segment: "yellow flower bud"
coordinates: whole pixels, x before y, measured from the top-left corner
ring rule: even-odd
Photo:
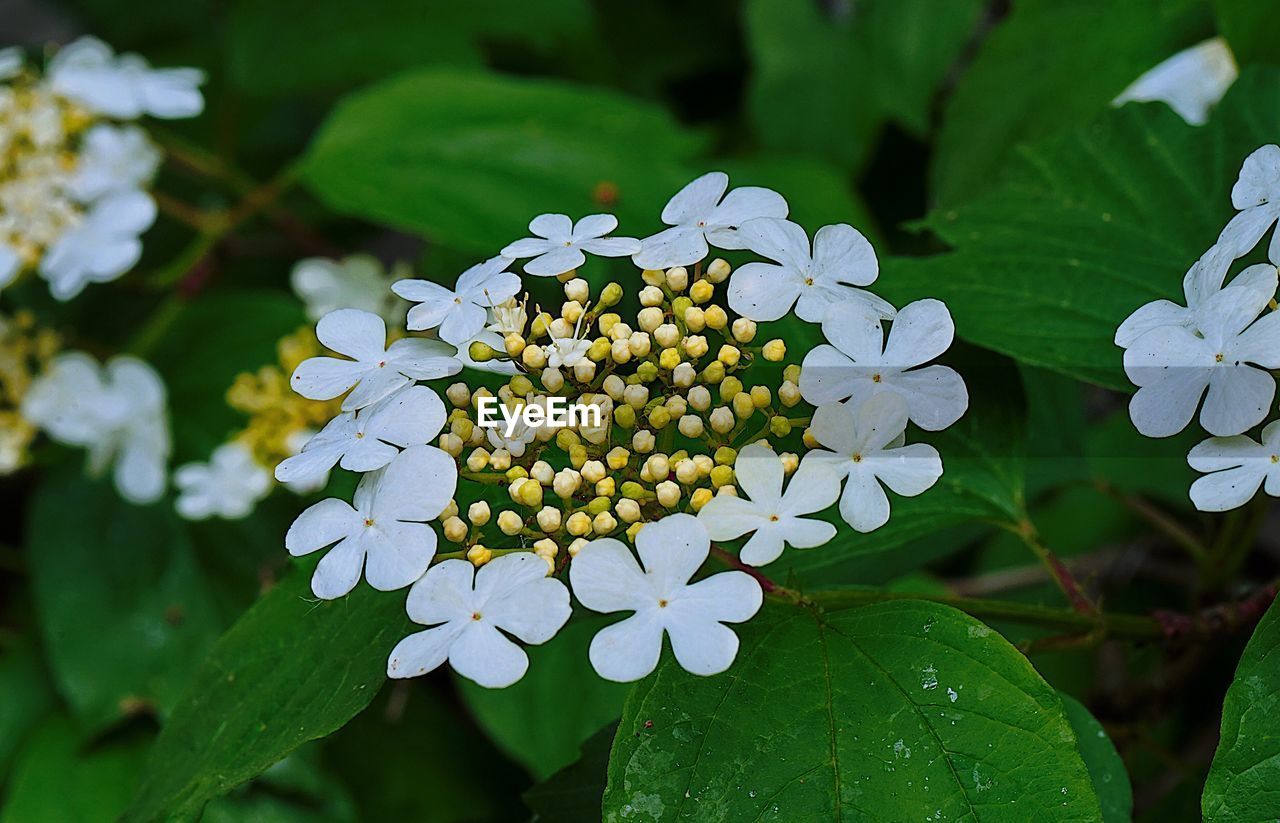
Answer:
[[[802,398],[798,386],[790,381],[784,381],[779,388],[779,399],[784,406],[790,408],[798,404]]]
[[[489,462],[489,456],[488,451],[481,447],[473,450],[468,456],[466,462],[467,469],[472,472],[479,472],[485,469]]]
[[[736,421],[732,411],[725,406],[715,408],[711,413],[708,421],[713,431],[721,434],[725,434],[729,432],[735,427]]]
[[[558,368],[546,368],[541,373],[540,377],[542,385],[549,391],[554,393],[560,391],[565,382],[563,374]]]
[[[511,467],[511,454],[505,449],[496,449],[491,453],[489,462],[491,467],[497,471],[505,471]]]
[[[536,480],[543,485],[548,485],[552,484],[554,480],[555,472],[550,464],[542,460],[538,460],[530,467],[529,476]]]
[[[681,490],[678,484],[669,480],[657,484],[655,491],[657,496],[658,502],[666,508],[671,509],[675,508],[678,504],[681,496]]]
[[[556,445],[563,450],[568,451],[581,442],[577,433],[570,429],[562,428],[556,431],[555,437]]]
[[[673,419],[680,417],[687,411],[687,401],[681,396],[677,395],[673,395],[667,398],[663,405],[670,414]]]
[[[705,386],[700,385],[691,387],[687,393],[687,401],[690,407],[697,411],[706,411],[710,406],[712,399],[709,391]]]
[[[646,454],[652,451],[655,446],[656,441],[652,432],[645,430],[637,430],[632,437],[631,445],[633,450],[639,453]]]
[[[507,354],[513,358],[520,357],[527,345],[525,338],[521,335],[517,333],[509,333],[504,338],[504,348]],[[478,345],[473,342],[473,346]],[[475,362],[484,362],[478,360]]]
[[[511,510],[505,510],[500,512],[497,518],[497,524],[499,529],[505,534],[509,536],[513,536],[521,531],[523,527],[523,519],[515,512]]]
[[[687,330],[692,333],[701,332],[706,326],[704,310],[695,306],[691,306],[685,310],[682,316]]]
[[[534,318],[530,326],[530,339],[534,339],[547,334],[550,325],[552,321],[550,314],[545,312],[539,312]]]
[[[607,476],[595,483],[595,492],[598,496],[609,497],[613,497],[616,492],[616,480],[611,476]]]
[[[697,464],[693,460],[685,459],[677,463],[675,467],[675,476],[677,481],[686,485],[691,485],[697,482],[699,478],[699,472]]]
[[[586,512],[593,517],[603,511],[607,511],[612,507],[612,502],[608,497],[597,496],[590,501],[585,508]]]
[[[570,499],[581,484],[581,476],[579,472],[571,468],[565,468],[557,472],[552,482],[553,491],[562,499]]]
[[[604,511],[595,515],[592,522],[592,529],[595,534],[606,535],[613,531],[617,526],[617,521],[610,512]]]
[[[589,383],[594,379],[596,371],[596,363],[589,359],[581,359],[573,366],[575,379],[579,382],[584,383]]]
[[[587,302],[590,294],[589,284],[584,279],[576,277],[564,284],[564,292],[568,300],[583,304]]]
[[[802,435],[802,441],[807,448],[814,449],[820,445],[810,428],[806,428]]]
[[[648,495],[645,489],[641,484],[634,481],[624,481],[621,488],[621,491],[624,497],[639,501],[646,499]]]
[[[628,527],[625,533],[627,538],[630,542],[634,543],[638,535],[644,526],[644,522],[635,522]]]
[[[521,356],[522,363],[527,367],[533,369],[540,369],[546,365],[546,356],[542,347],[537,345],[528,345],[523,350]]]
[[[731,332],[733,337],[737,342],[745,344],[751,342],[755,337],[757,330],[757,326],[755,322],[745,317],[741,317],[733,321],[731,328]]]
[[[448,387],[446,391],[446,395],[451,404],[458,408],[464,408],[469,405],[471,396],[470,388],[464,382],[455,382]]]
[[[610,329],[607,335],[611,341],[628,340],[634,330],[627,324],[623,322],[618,322]]]
[[[633,523],[640,519],[642,512],[639,503],[634,500],[626,498],[618,499],[615,505],[615,511],[619,519],[628,524]]]
[[[699,511],[708,502],[712,499],[714,495],[712,491],[704,487],[696,489],[692,492],[690,499],[690,505],[694,512]]]
[[[597,319],[597,326],[602,335],[609,336],[611,331],[621,320],[620,316],[617,313],[609,312],[600,315]]]
[[[619,402],[623,397],[626,386],[622,378],[615,374],[609,374],[604,380],[602,384],[602,388],[607,395],[612,399]]]
[[[482,526],[489,522],[491,515],[489,504],[485,501],[478,501],[471,504],[468,509],[468,520],[473,524],[477,526]]]
[[[785,367],[783,371],[783,379],[797,385],[800,381],[801,365],[793,363]]]
[[[518,465],[510,468],[504,473],[509,482],[513,482],[517,479],[525,478],[529,477],[528,471],[523,467]]]
[[[459,514],[459,508],[456,500],[450,499],[445,508],[437,518],[442,522]]]
[[[559,548],[555,541],[550,538],[541,538],[533,543],[533,547],[534,553],[544,558],[553,559],[558,555]]]
[[[583,512],[574,512],[565,522],[565,529],[571,535],[576,537],[585,535],[590,532],[592,521],[590,516]]]
[[[613,340],[611,345],[610,356],[613,361],[619,364],[626,364],[632,357],[628,338]]]
[[[574,557],[584,548],[589,545],[589,541],[583,538],[574,539],[567,548],[567,552],[570,557]]]
[[[488,362],[496,356],[495,350],[487,344],[480,341],[473,341],[468,348],[468,354],[471,360],[478,363]]]
[[[542,485],[535,480],[529,479],[520,487],[520,502],[529,507],[536,508],[542,505],[544,495]]]
[[[584,445],[579,444],[572,447],[569,450],[570,465],[574,468],[580,470],[588,458],[588,451]]]
[[[695,368],[690,364],[686,362],[680,362],[674,368],[672,372],[672,384],[679,388],[687,388],[691,386],[696,378],[697,373]]]
[[[669,472],[669,462],[667,456],[662,454],[654,454],[645,461],[644,468],[647,472],[651,481],[661,481],[667,479]]]
[[[701,477],[707,477],[714,467],[715,463],[711,456],[703,454],[697,454],[691,458],[697,466]]]
[[[637,315],[637,322],[640,330],[646,333],[654,331],[663,321],[663,313],[661,309],[656,306],[649,306],[641,310]]]
[[[469,532],[467,524],[460,518],[455,515],[444,521],[443,525],[443,529],[445,537],[449,542],[459,543],[466,539]]]
[[[715,258],[708,266],[706,270],[707,277],[714,283],[720,283],[727,279],[731,272],[731,268],[727,261],[721,258]]]
[[[792,452],[784,452],[779,455],[781,460],[785,474],[791,474],[798,468],[800,460],[798,455]]]
[[[740,392],[732,398],[731,405],[736,416],[740,419],[746,419],[752,416],[757,410],[755,405],[749,393],[745,392]]]
[[[634,376],[641,382],[650,382],[657,378],[659,369],[653,362],[645,361],[638,365]]]
[[[654,429],[659,430],[663,429],[671,421],[671,414],[665,406],[656,406],[650,409],[648,416],[648,422]]]
[[[622,447],[618,446],[611,449],[606,455],[606,462],[609,468],[615,470],[620,470],[626,467],[630,457],[629,451]]]
[[[644,283],[651,286],[659,286],[665,282],[665,271],[656,269],[644,269],[641,276]]]
[[[733,469],[727,465],[718,465],[710,472],[710,479],[713,486],[717,488],[732,483],[734,476]]]
[[[722,465],[733,466],[737,458],[737,450],[728,446],[720,446],[714,454],[714,462],[718,465]]]
[[[545,506],[536,514],[536,521],[540,530],[546,533],[551,533],[556,531],[560,528],[561,522],[561,511],[551,506]]]
[[[739,497],[738,492],[736,487],[730,483],[719,487],[716,491],[716,496],[726,496]]]
[[[715,330],[720,330],[724,329],[728,322],[728,318],[724,309],[717,305],[709,306],[705,311],[705,318],[707,326]]]
[[[568,338],[574,336],[574,324],[562,317],[558,317],[553,319],[549,325],[549,332],[552,337],[556,339]]]
[[[641,305],[647,307],[656,307],[661,305],[665,301],[665,296],[661,288],[653,285],[649,285],[640,290],[638,297]]]
[[[614,408],[614,420],[621,428],[628,429],[632,428],[635,424],[636,420],[636,412],[634,408],[629,405],[620,405]]]
[[[750,395],[753,403],[759,410],[768,407],[772,401],[772,396],[770,391],[767,386],[761,385],[756,385],[750,391]]]
[[[479,567],[489,562],[492,558],[492,551],[480,544],[476,544],[467,550],[466,557],[474,566]]]
[[[598,363],[603,361],[610,356],[611,350],[611,343],[609,339],[605,337],[598,337],[587,350],[587,358],[593,362]]]
[[[739,349],[731,345],[725,344],[720,349],[716,358],[728,367],[733,367],[737,365],[740,359],[741,354]]]
[[[601,291],[596,305],[600,308],[607,308],[617,304],[621,299],[623,295],[623,290],[620,284],[613,282],[609,282]]]
[[[687,437],[694,438],[700,437],[704,432],[704,424],[701,418],[692,414],[688,414],[681,417],[678,424],[678,429],[681,434]]]
[[[786,357],[786,343],[781,339],[774,339],[769,341],[763,346],[762,355],[766,361],[775,362],[780,362]]]
[[[691,300],[697,304],[702,304],[711,300],[714,294],[714,286],[707,280],[699,280],[691,285],[688,293]]]
[[[582,479],[590,483],[595,484],[605,477],[607,473],[605,466],[598,460],[589,460],[583,466],[581,470]]]
[[[648,334],[642,331],[637,331],[632,334],[628,341],[628,347],[632,355],[636,357],[645,357],[650,353],[652,340]]]
[[[660,368],[666,371],[671,371],[681,364],[681,359],[679,351],[675,348],[665,348],[660,354],[659,363]]]
[[[771,418],[770,423],[770,433],[777,437],[785,437],[790,434],[792,427],[790,420],[784,416],[778,415]]]

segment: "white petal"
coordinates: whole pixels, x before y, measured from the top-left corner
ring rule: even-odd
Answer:
[[[424,625],[471,620],[474,609],[472,591],[475,568],[469,561],[458,559],[448,559],[434,566],[411,588],[406,601],[406,613],[414,622]]]
[[[466,626],[464,622],[459,621],[409,635],[399,642],[392,651],[388,659],[387,674],[389,678],[407,678],[416,677],[438,668],[448,657],[450,648]]]
[[[663,628],[652,612],[657,610],[647,610],[604,628],[593,637],[589,649],[589,659],[593,667],[602,678],[617,682],[630,682],[641,679],[653,671],[659,661],[662,645]],[[581,552],[570,566],[571,572],[581,555]]]
[[[871,314],[882,320],[892,320],[896,315],[896,309],[889,303],[872,292],[850,286],[835,284],[829,281],[825,284],[816,283],[804,287],[796,306],[796,315],[807,322],[821,323],[835,305],[852,304],[859,306],[858,314]]]
[[[836,527],[832,524],[825,521],[812,518],[789,517],[779,522],[787,543],[796,548],[811,548],[822,545],[830,541],[837,533]]]
[[[435,554],[437,537],[432,527],[428,524],[392,521],[379,523],[364,530],[362,541],[367,557],[365,571],[366,579],[372,587],[381,591],[394,591],[410,585],[423,576]]]
[[[739,648],[739,641],[735,632],[719,622],[691,621],[687,623],[667,624],[675,659],[686,671],[703,677],[723,672],[731,666]]]
[[[743,316],[758,322],[777,320],[787,313],[800,295],[804,287],[797,274],[787,268],[753,261],[732,272],[728,290],[728,301],[731,309]]]
[[[537,216],[529,223],[529,228],[532,233],[540,237],[559,242],[563,242],[570,239],[573,231],[573,222],[569,216],[562,214],[550,213]]]
[[[847,224],[836,224],[823,227],[815,234],[813,242],[813,267],[811,271],[815,280],[828,280],[858,286],[870,285],[878,277],[878,261],[871,243],[858,230]]]
[[[572,239],[577,242],[601,238],[615,230],[618,225],[618,219],[612,214],[596,214],[583,217],[572,228]]]
[[[755,503],[732,495],[718,495],[704,505],[698,512],[697,517],[703,524],[712,540],[719,541],[732,540],[768,522]]]
[[[1231,194],[1232,204],[1238,211],[1280,199],[1280,146],[1269,144],[1258,148],[1247,157],[1243,163],[1237,181],[1234,185]]]
[[[942,461],[936,448],[928,444],[919,443],[882,451],[864,457],[863,461],[877,478],[897,494],[909,497],[919,495],[933,486],[943,473]]]
[[[1129,101],[1146,102],[1161,101],[1166,103],[1190,125],[1203,125],[1208,119],[1210,108],[1218,102],[1236,79],[1238,70],[1230,49],[1222,38],[1216,37],[1181,51],[1160,63],[1139,77],[1112,102],[1117,106]]]
[[[358,514],[346,501],[330,498],[318,502],[302,512],[288,529],[285,538],[285,545],[290,554],[296,556],[305,555],[335,543],[355,531],[361,524]]]
[[[736,485],[755,503],[766,506],[776,505],[781,499],[784,474],[782,459],[768,447],[757,444],[750,444],[741,448],[734,465],[734,473]]]
[[[320,342],[331,350],[365,363],[374,363],[381,360],[386,350],[386,327],[383,319],[374,313],[353,309],[340,309],[324,316],[316,326],[316,335]]]
[[[815,347],[806,354],[802,364],[799,388],[804,399],[812,405],[821,406],[842,400],[851,396],[859,390],[859,384],[869,383],[871,371],[866,367],[857,365],[833,346],[823,344]]]
[[[961,418],[968,409],[969,401],[967,388],[961,376],[950,367],[935,365],[896,374],[885,380],[884,384],[887,388],[901,393],[906,400],[909,408],[911,421],[927,431],[939,431],[948,427]]]
[[[1217,241],[1217,245],[1228,251],[1232,257],[1243,257],[1256,246],[1268,229],[1276,222],[1280,207],[1275,203],[1248,208],[1234,216],[1223,229]]]
[[[440,341],[421,338],[404,338],[393,343],[386,353],[387,362],[404,375],[417,380],[433,380],[455,374],[461,369],[461,365],[452,355],[455,348]]]
[[[472,621],[462,632],[450,648],[449,661],[453,669],[461,675],[487,688],[504,688],[520,680],[528,669],[528,657],[520,647],[504,636],[495,628],[482,621]]]
[[[388,465],[376,479],[376,490],[369,510],[375,520],[388,519],[425,522],[435,519],[444,509],[456,489],[457,467],[452,457],[438,448],[426,444],[407,448]]]
[[[644,269],[664,269],[679,265],[689,265],[699,261],[707,256],[709,249],[702,230],[695,227],[677,226],[642,240],[641,251],[633,256],[633,263]]]
[[[898,312],[892,324],[883,357],[883,363],[900,368],[906,368],[927,362],[943,354],[954,340],[954,324],[950,314],[943,302],[932,299],[925,299],[908,304]]]
[[[487,312],[485,308],[470,302],[464,302],[453,306],[441,322],[439,326],[439,335],[441,339],[456,346],[473,338],[484,329],[487,318]]]
[[[329,600],[344,596],[354,588],[360,578],[365,556],[359,541],[354,538],[346,538],[340,542],[323,557],[317,566],[312,578],[312,591],[319,598]]]
[[[786,218],[789,209],[784,198],[776,192],[766,188],[747,186],[731,190],[711,213],[707,220],[708,227],[727,228],[739,228],[746,222],[755,218]],[[745,248],[745,238],[738,234],[739,245],[721,246],[725,248]],[[712,243],[719,243],[715,238],[707,237]]]
[[[447,414],[444,404],[436,393],[427,387],[414,385],[409,387],[362,411],[361,415],[367,421],[364,428],[365,435],[403,447],[430,444],[440,432],[446,420]]]
[[[537,257],[530,260],[524,265],[523,270],[528,274],[536,276],[555,276],[581,267],[585,262],[585,254],[576,246],[558,246]]]
[[[1215,472],[1197,479],[1190,488],[1190,498],[1198,510],[1209,512],[1221,512],[1240,507],[1249,501],[1257,492],[1266,476],[1265,470],[1260,464],[1253,463],[1244,466]]]
[[[681,513],[669,515],[655,522],[648,523],[638,534],[635,543],[647,575],[653,582],[653,591],[669,594],[682,588],[701,566],[709,554],[710,542],[704,526],[692,515]]]
[[[1173,368],[1165,380],[1142,387],[1131,399],[1129,404],[1130,418],[1139,432],[1147,437],[1167,437],[1182,431],[1193,417],[1210,378],[1209,370],[1186,368]]]
[[[542,238],[525,238],[507,245],[501,251],[501,255],[509,259],[519,259],[537,256],[564,244]]]
[[[740,226],[738,236],[748,249],[780,264],[786,269],[802,277],[810,274],[811,257],[809,237],[801,226],[789,220],[766,217],[748,220]]]
[[[1280,368],[1280,313],[1272,311],[1244,331],[1231,347],[1231,356],[1238,360],[1257,364],[1269,369]]]
[[[617,539],[606,538],[590,541],[573,559],[569,565],[570,579],[574,594],[581,603],[589,609],[599,612],[610,612],[639,609],[653,602],[648,582],[629,549]]]
[[[1183,326],[1191,322],[1192,313],[1189,309],[1167,300],[1158,300],[1144,305],[1132,313],[1117,329],[1114,340],[1115,344],[1122,348],[1128,348],[1144,334],[1152,329],[1168,326]]]
[[[846,458],[852,455],[861,445],[855,430],[858,406],[833,402],[818,407],[813,415],[810,430],[815,440],[821,445]]]
[[[841,516],[857,531],[865,533],[875,530],[888,521],[890,512],[889,501],[886,494],[869,470],[850,471],[840,503]]]
[[[754,578],[742,571],[728,571],[714,574],[684,589],[668,607],[683,620],[697,615],[706,620],[736,623],[745,622],[757,613],[763,601],[763,592]]]
[[[543,643],[555,635],[571,615],[568,590],[560,581],[547,576],[548,566],[542,558],[532,553],[517,553],[497,558],[482,567],[476,578],[478,606],[485,620],[529,643]]]
[[[840,492],[840,475],[827,465],[820,462],[811,461],[800,465],[788,482],[786,492],[781,502],[785,513],[793,515],[808,514],[821,511],[831,505],[838,499]]]
[[[635,255],[641,251],[642,245],[638,239],[632,238],[617,237],[585,240],[578,244],[581,249],[594,255],[608,257],[623,257]]]
[[[854,448],[857,453],[880,451],[904,433],[907,424],[909,412],[909,405],[897,392],[885,391],[876,394],[860,404],[855,404],[852,400],[847,404],[857,410],[853,420],[853,440]]]
[[[1212,435],[1224,437],[1241,434],[1264,420],[1271,408],[1275,393],[1275,380],[1269,373],[1249,366],[1222,366],[1211,370],[1208,391],[1200,417],[1201,424]]]
[[[409,385],[411,381],[389,363],[386,367],[365,367],[359,381],[350,393],[343,400],[341,407],[343,411],[352,411],[364,408],[385,398]]]
[[[729,179],[723,172],[713,171],[696,178],[674,195],[661,212],[661,220],[668,225],[673,225],[700,220],[709,215],[719,201],[728,187]]]
[[[1198,327],[1213,346],[1240,334],[1266,309],[1270,296],[1253,289],[1227,288],[1210,297],[1197,309],[1196,317]]]
[[[783,531],[779,522],[766,522],[758,523],[759,527],[749,540],[744,544],[739,554],[739,558],[742,562],[752,566],[763,566],[773,562],[783,553],[785,547]]]

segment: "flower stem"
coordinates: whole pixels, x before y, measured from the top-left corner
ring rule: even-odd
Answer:
[[[1016,525],[1006,523],[1005,528],[1016,534],[1040,561],[1074,610],[1083,616],[1096,621],[1098,614],[1097,606],[1086,596],[1067,565],[1050,549],[1041,542],[1033,523],[1026,517]]]

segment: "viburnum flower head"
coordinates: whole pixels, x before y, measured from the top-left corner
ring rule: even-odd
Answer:
[[[583,217],[575,223],[565,214],[543,214],[533,219],[528,226],[535,237],[522,239],[510,244],[502,249],[501,256],[512,259],[533,258],[524,264],[523,269],[527,274],[538,276],[554,276],[574,270],[585,263],[587,253],[605,257],[622,257],[634,255],[641,250],[641,242],[634,238],[606,236],[617,228],[618,222],[614,215],[598,214]]]
[[[908,304],[895,315],[886,340],[879,314],[861,302],[831,305],[821,327],[831,345],[821,344],[807,353],[802,363],[799,388],[805,400],[817,407],[847,398],[856,407],[879,393],[893,392],[905,399],[911,421],[927,431],[940,431],[957,421],[968,408],[968,393],[962,377],[950,367],[935,365],[917,368],[945,353],[954,338],[954,325],[947,307],[939,300],[927,299]]]
[[[106,196],[92,205],[80,224],[63,234],[47,251],[40,264],[40,274],[49,284],[51,294],[58,300],[70,300],[91,283],[110,282],[134,266],[141,257],[142,245],[139,235],[153,225],[156,215],[156,205],[148,194],[136,190],[126,190]]]
[[[469,561],[449,559],[430,569],[410,590],[405,607],[413,622],[433,627],[404,638],[390,653],[387,669],[389,678],[417,677],[438,667],[446,661],[461,675],[487,688],[502,688],[517,682],[528,669],[528,658],[523,649],[507,637],[507,633],[529,644],[541,644],[552,638],[567,621],[571,613],[568,589],[559,581],[549,576],[546,560],[528,551],[496,557],[477,571]]]
[[[1258,148],[1245,159],[1231,194],[1232,204],[1239,212],[1227,225],[1219,236],[1218,243],[1230,250],[1235,257],[1241,257],[1253,249],[1265,234],[1280,218],[1280,145],[1270,144]],[[1280,232],[1273,232],[1268,255],[1271,261],[1280,265]]]
[[[781,195],[769,189],[758,187],[741,187],[727,192],[730,178],[725,173],[716,171],[705,174],[686,185],[667,203],[660,217],[670,228],[642,240],[640,250],[632,260],[643,269],[663,269],[696,263],[706,257],[711,246],[723,249],[746,249],[745,239],[738,234],[738,228],[750,219],[765,217],[786,218],[789,206]]]
[[[161,161],[161,152],[138,126],[115,126],[107,124],[96,124],[85,133],[74,175],[69,182],[69,190],[80,202],[88,203],[112,193],[145,187],[154,177]]]
[[[297,366],[290,383],[301,396],[316,400],[329,400],[351,390],[341,405],[344,411],[356,410],[372,404],[417,380],[430,380],[457,374],[462,364],[452,356],[453,348],[439,341],[420,338],[403,338],[386,347],[386,326],[381,318],[369,312],[342,308],[323,317],[316,327],[317,339],[328,348],[352,359],[344,360],[324,356],[309,358]]]
[[[96,38],[85,36],[60,49],[49,62],[46,74],[49,83],[54,92],[96,113],[117,119],[134,119],[144,115],[168,119],[188,118],[202,113],[204,102],[199,87],[204,81],[204,72],[194,68],[152,69],[144,58],[136,54],[115,55],[111,47]]]
[[[427,386],[414,385],[403,388],[378,402],[354,412],[342,412],[306,443],[298,454],[284,460],[276,467],[275,476],[280,482],[310,484],[320,480],[337,464],[348,471],[369,472],[385,467],[406,447],[430,444],[440,432],[446,420],[446,410],[439,396]]]
[[[289,529],[284,543],[291,555],[301,556],[332,546],[316,567],[311,588],[320,599],[335,599],[351,591],[363,574],[373,588],[389,592],[409,585],[424,574],[436,552],[437,536],[430,522],[438,517],[452,498],[457,483],[457,466],[449,455],[435,447],[423,445],[404,450],[387,466],[364,476],[355,490],[354,506],[332,497],[321,501],[302,512]]]
[[[1124,354],[1126,376],[1140,388],[1130,401],[1130,417],[1140,433],[1154,438],[1173,435],[1186,427],[1205,398],[1199,421],[1209,433],[1218,436],[1238,435],[1264,420],[1274,400],[1275,380],[1265,369],[1280,368],[1280,313],[1270,313],[1258,320],[1271,298],[1256,289],[1228,287],[1209,298],[1198,312],[1196,330],[1181,326],[1157,327],[1140,336]]]
[[[460,275],[453,291],[439,284],[419,279],[401,280],[392,285],[393,292],[403,298],[417,304],[408,313],[408,329],[416,331],[437,329],[441,339],[455,345],[474,337],[483,330],[487,321],[489,308],[500,304],[512,297],[519,291],[521,284],[518,276],[506,270],[510,260],[500,256],[471,267]]]
[[[598,632],[589,646],[589,660],[603,678],[623,683],[638,680],[653,671],[659,661],[664,634],[669,636],[676,661],[691,674],[710,675],[724,671],[733,663],[739,644],[736,634],[724,624],[748,621],[761,607],[763,595],[758,582],[742,571],[719,572],[695,583],[688,582],[709,556],[710,540],[706,530],[696,517],[681,512],[644,525],[634,539],[643,570],[625,544],[613,538],[596,539],[582,548],[570,564],[570,579],[575,596],[587,608],[600,612],[634,611],[633,615]]]
[[[902,496],[916,496],[931,488],[944,472],[940,456],[933,446],[926,444],[903,445],[909,412],[907,403],[896,393],[882,392],[860,403],[835,403],[818,407],[813,417],[811,432],[815,440],[829,451],[817,450],[809,452],[803,459],[801,470],[808,464],[817,464],[832,469],[846,480],[839,507],[842,518],[859,532],[870,532],[885,524],[890,516],[890,503],[881,483]]]
[[[1262,430],[1260,443],[1247,436],[1218,437],[1207,439],[1193,448],[1188,457],[1189,464],[1196,470],[1207,474],[1193,482],[1190,491],[1190,497],[1198,510],[1212,512],[1226,511],[1244,505],[1262,488],[1269,496],[1280,497],[1280,421],[1273,421]]]
[[[180,492],[175,504],[179,515],[189,520],[204,520],[215,516],[227,519],[238,519],[247,516],[256,504],[270,492],[272,485],[270,472],[258,463],[251,450],[243,444],[233,441],[221,445],[215,449],[207,463],[187,463],[174,471],[174,482]]]
[[[795,473],[783,492],[784,468],[782,458],[765,446],[751,443],[740,451],[734,465],[735,482],[740,496],[720,495],[707,502],[697,514],[712,540],[722,541],[735,539],[749,532],[753,533],[738,554],[743,563],[761,567],[778,559],[787,545],[799,548],[811,548],[828,542],[837,533],[834,525],[818,519],[803,517],[828,508],[840,495],[840,475],[831,467],[812,461],[804,463]]]
[[[369,255],[357,254],[337,260],[322,258],[309,258],[299,261],[292,269],[290,279],[293,290],[305,305],[307,318],[314,323],[330,312],[345,308],[364,310],[381,316],[389,323],[399,324],[405,317],[405,304],[390,293],[392,282],[398,278],[396,271],[388,273],[378,259]]]
[[[743,316],[756,321],[778,320],[794,307],[796,315],[805,321],[820,323],[831,305],[846,302],[862,303],[881,317],[891,320],[896,312],[893,306],[878,296],[855,287],[871,285],[878,275],[878,262],[873,248],[862,234],[846,223],[822,227],[814,236],[811,250],[808,236],[803,228],[794,222],[777,218],[756,218],[739,227],[738,236],[750,250],[777,263],[751,262],[732,272],[728,293],[729,306]]]

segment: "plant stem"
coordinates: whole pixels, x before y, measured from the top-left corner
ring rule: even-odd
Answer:
[[[1033,523],[1025,517],[1018,525],[1004,525],[1007,529],[1018,536],[1040,561],[1074,610],[1080,614],[1096,621],[1098,614],[1098,609],[1084,593],[1068,567],[1055,553],[1041,542]]]
[[[1186,551],[1202,568],[1208,560],[1208,552],[1203,542],[1192,532],[1163,510],[1141,497],[1121,492],[1104,481],[1099,480],[1094,484],[1100,492],[1116,500]]]

